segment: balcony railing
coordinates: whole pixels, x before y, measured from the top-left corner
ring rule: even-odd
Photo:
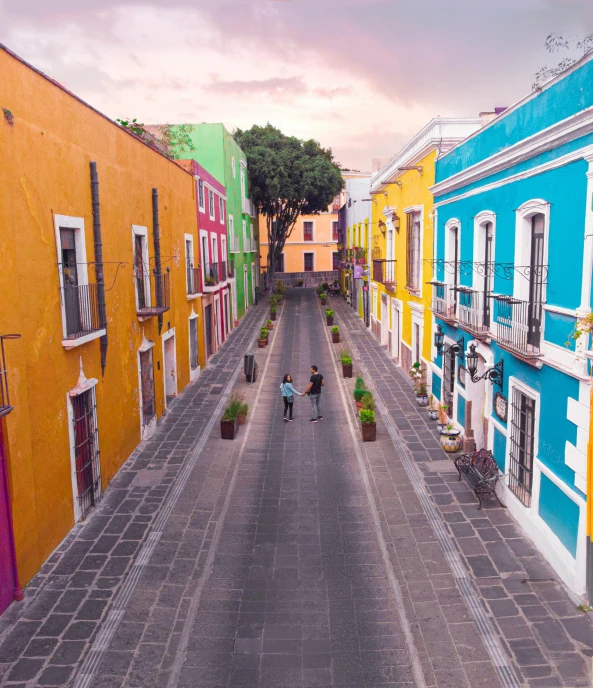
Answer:
[[[101,329],[98,302],[98,289],[97,284],[73,285],[66,283],[61,290],[62,302],[64,307],[66,324],[66,335],[65,339],[72,340],[88,335]]]
[[[464,286],[459,286],[454,289],[458,294],[458,300],[457,313],[460,325],[476,336],[485,335],[490,331],[490,319],[491,297],[489,293],[484,294],[484,291],[480,291]]]
[[[252,217],[254,217],[254,208],[253,204],[251,200],[247,198],[242,198],[242,212]]]
[[[17,339],[21,336],[17,334],[8,334],[6,335],[0,335],[0,417],[4,416],[10,413],[14,408],[10,403],[7,368],[4,345],[4,340]]]
[[[193,263],[188,262],[186,265],[186,283],[187,295],[191,296],[199,294],[200,290],[201,280],[200,282],[201,274],[201,270],[194,267]]]
[[[456,309],[456,303],[453,290],[452,285],[438,281],[433,281],[428,283],[433,285],[433,293],[432,310],[436,315],[446,321],[453,322],[457,322]]]
[[[224,261],[220,263],[220,278],[223,282],[227,280],[228,276],[227,265],[227,263],[228,262]]]
[[[164,274],[156,275],[158,274],[149,275],[145,273],[136,277],[136,282],[138,302],[137,317],[150,317],[164,313],[170,309],[170,289],[169,270]],[[151,285],[155,298],[155,305],[153,305],[150,296]]]
[[[219,281],[219,270],[218,263],[205,263],[204,268],[204,287],[212,287],[217,285]]]
[[[234,264],[234,260],[229,260],[228,265],[228,279],[230,279],[234,278],[235,274]]]
[[[395,291],[396,287],[396,269],[397,261],[393,260],[373,259],[373,281],[383,284],[390,290]]]
[[[541,332],[543,312],[543,302],[537,298],[527,301],[505,295],[493,294],[494,308],[493,327],[494,333],[500,345],[525,358],[539,358],[541,354]]]

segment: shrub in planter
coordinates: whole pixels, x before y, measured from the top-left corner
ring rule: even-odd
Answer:
[[[361,389],[365,390],[366,388],[363,378],[359,375],[356,379],[355,385],[355,389]]]
[[[435,398],[431,393],[429,400],[428,415],[430,420],[438,420],[438,404]]]
[[[339,343],[340,341],[340,337],[339,330],[338,326],[333,326],[331,331],[332,337],[332,342],[335,343]]]
[[[438,430],[442,433],[446,429],[448,422],[447,412],[448,410],[448,405],[443,404],[439,404],[437,412],[438,418],[438,422],[437,426]]]
[[[362,402],[363,396],[368,392],[363,388],[355,388],[353,393],[354,399],[356,403],[357,409],[359,410],[363,408],[363,404]]]
[[[424,383],[418,385],[416,392],[416,399],[418,406],[425,407],[423,406],[428,406],[429,401],[426,386]]]
[[[316,290],[318,295],[319,295],[320,297],[323,292],[323,287],[320,283],[317,288]]]
[[[277,310],[276,306],[272,306],[270,309],[270,317],[271,321],[276,321],[277,315]]]
[[[362,396],[361,401],[363,409],[368,410],[375,412],[376,410],[376,403],[373,395],[370,391],[366,391]]]
[[[277,294],[281,296],[283,294],[284,290],[284,285],[282,281],[280,280],[277,281],[276,290]]]
[[[348,351],[344,350],[341,352],[340,359],[342,364],[343,374],[344,378],[352,378],[352,359],[351,355]]]
[[[266,327],[262,327],[260,331],[260,336],[258,339],[258,344],[260,348],[264,348],[267,345],[268,331]]]
[[[302,287],[304,283],[304,281],[303,279],[299,279],[298,281],[297,279],[297,287]]]
[[[233,393],[229,399],[229,402],[224,414],[220,422],[221,430],[221,439],[226,439],[230,440],[234,439],[237,433],[238,425],[238,416],[243,402],[244,404],[242,395],[238,393]]]
[[[326,321],[328,326],[334,325],[333,324],[334,311],[330,309],[326,309],[325,314],[326,312]]]
[[[273,330],[273,323],[271,319],[268,319],[266,325],[267,329],[269,330]]]
[[[362,438],[364,442],[376,441],[376,431],[375,412],[367,409],[362,409],[360,412],[360,417],[362,432]]]
[[[325,304],[327,299],[327,296],[323,291],[320,296],[322,304]]]

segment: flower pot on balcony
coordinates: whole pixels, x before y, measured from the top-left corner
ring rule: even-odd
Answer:
[[[454,453],[460,451],[462,440],[460,430],[454,429],[445,429],[440,438],[440,443],[445,452],[450,453]]]
[[[376,441],[376,423],[365,423],[361,424],[362,434],[362,442],[371,442]]]
[[[352,378],[353,374],[353,367],[352,363],[348,364],[342,364],[343,374],[343,378]]]
[[[220,420],[221,435],[221,439],[228,440],[233,440],[237,433],[238,426],[236,420]]]
[[[332,333],[332,343],[339,343],[340,341],[340,336],[339,332],[337,333]]]
[[[423,407],[428,406],[429,401],[428,394],[417,394],[416,397],[416,401],[418,406]]]
[[[326,316],[326,323],[328,326],[332,326],[333,325],[334,317],[332,316]]]

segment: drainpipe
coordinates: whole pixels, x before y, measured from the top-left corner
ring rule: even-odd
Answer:
[[[99,325],[101,329],[107,329],[104,275],[100,212],[99,182],[96,162],[90,161],[90,167],[91,189],[93,220],[94,248],[95,254],[95,267],[96,271]],[[107,333],[100,338],[101,360],[102,376],[104,376],[108,344],[108,338]]]
[[[152,192],[153,228],[153,236],[155,255],[155,267],[154,271],[155,277],[155,283],[156,303],[158,308],[161,308],[163,304],[163,298],[161,277],[162,273],[160,239],[159,210],[158,189],[153,187]],[[159,336],[161,334],[163,323],[163,314],[159,312],[158,319]]]

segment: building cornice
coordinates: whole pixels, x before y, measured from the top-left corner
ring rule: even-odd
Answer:
[[[464,139],[481,125],[481,118],[434,118],[417,134],[411,139],[401,151],[397,153],[385,167],[371,178],[371,194],[378,192],[382,186],[395,180],[402,172],[399,168],[408,166],[424,157],[433,150],[437,149],[441,151],[449,149],[457,143]]]
[[[516,165],[585,135],[593,132],[593,108],[588,108],[541,131],[467,168],[436,184],[430,188],[431,193],[436,196],[446,194]]]

